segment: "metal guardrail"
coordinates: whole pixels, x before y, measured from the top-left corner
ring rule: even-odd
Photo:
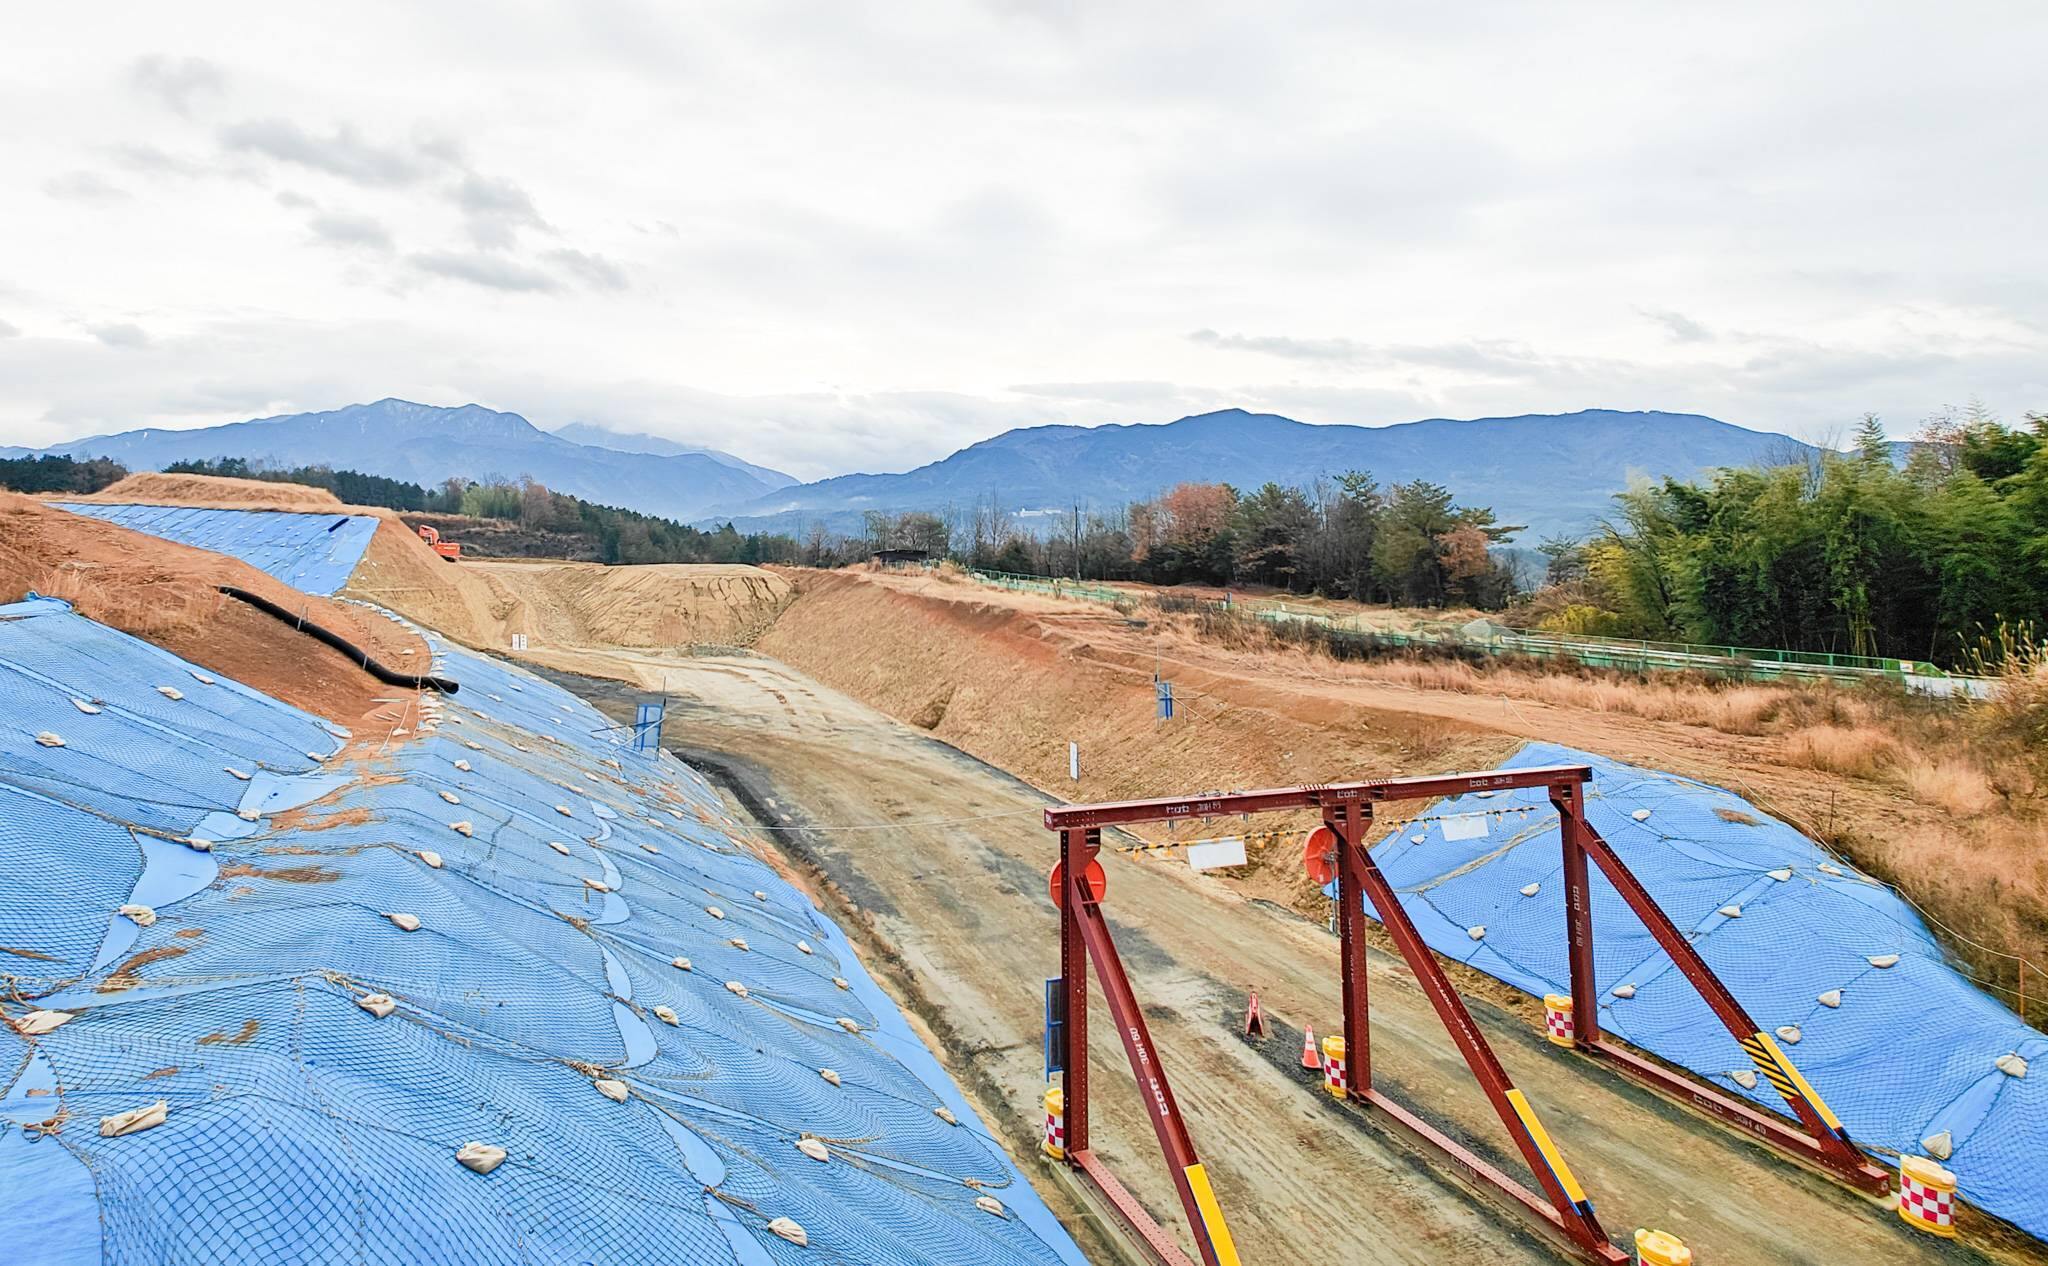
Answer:
[[[1589,666],[1635,671],[1703,671],[1762,681],[1793,679],[1866,680],[1883,676],[1926,694],[1987,698],[1993,685],[1989,679],[1949,673],[1926,662],[1831,653],[1578,635],[1498,628],[1480,634],[1450,621],[1427,621],[1404,627],[1373,623],[1365,615],[1337,616],[1292,607],[1283,599],[1216,600],[1186,599],[1219,610],[1239,610],[1268,622],[1297,621],[1366,636],[1385,646],[1452,648],[1488,654],[1571,660]],[[1001,588],[1109,604],[1139,601],[1139,595],[1101,585],[1056,578],[969,568],[966,573],[976,581]]]

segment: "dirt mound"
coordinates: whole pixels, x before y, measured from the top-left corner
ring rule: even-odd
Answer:
[[[356,607],[303,593],[237,560],[59,510],[31,497],[0,492],[0,603],[18,600],[30,591],[71,602],[82,614],[145,639],[180,656],[316,714],[352,727],[394,692],[337,652],[216,590],[230,584],[254,592],[332,630],[399,671],[427,663],[424,643],[398,626]]]
[[[663,564],[614,567],[587,563],[502,561],[464,565],[490,587],[508,616],[508,631],[527,634],[534,648],[607,646],[671,649],[697,645],[746,646],[762,635],[791,597],[791,585],[783,577],[756,567],[737,565]]]
[[[1366,776],[1491,766],[1516,746],[1513,739],[1483,727],[1325,699],[1318,694],[1251,684],[1185,658],[1175,630],[1134,627],[1102,607],[1007,593],[985,602],[978,586],[906,583],[880,574],[792,571],[800,594],[758,643],[758,649],[1000,768],[1076,801],[1114,800],[1201,790],[1332,782]],[[1307,883],[1296,850],[1270,847],[1241,882],[1245,892],[1305,909],[1326,905]],[[1173,681],[1177,714],[1168,722],[1156,716],[1155,669]],[[1080,744],[1081,781],[1069,780],[1067,743]]]
[[[440,557],[410,528],[389,512],[379,512],[382,519],[343,592],[392,609],[449,638],[481,649],[504,650],[525,606],[518,598],[502,594],[478,575],[472,563],[452,563]]]
[[[153,504],[195,506],[206,508],[260,509],[309,512],[327,512],[348,508],[331,491],[305,485],[204,475],[144,472],[131,475],[90,496],[66,496],[61,499],[119,504]]]

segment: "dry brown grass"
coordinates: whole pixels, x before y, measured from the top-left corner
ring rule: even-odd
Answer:
[[[1819,725],[1797,730],[1788,737],[1783,746],[1783,758],[1796,766],[1867,779],[1877,779],[1900,764],[1902,753],[1900,744],[1891,736],[1872,726]]]
[[[90,496],[67,496],[61,499],[119,503],[164,504],[319,512],[339,510],[345,506],[330,490],[306,485],[208,475],[137,472]]]
[[[66,600],[87,617],[145,637],[196,632],[213,620],[226,600],[217,590],[166,577],[157,582],[112,582],[97,573],[101,570],[88,564],[61,562],[40,572],[26,587],[44,596]]]
[[[1995,699],[1974,703],[1913,697],[1892,684],[1740,683],[1695,674],[1634,675],[1565,664],[1390,652],[1374,659],[1348,660],[1249,620],[1200,613],[1166,617],[1176,634],[1289,670],[1336,681],[1379,682],[1406,690],[1545,704],[1558,710],[1696,727],[1711,734],[1758,740],[1767,794],[1748,786],[1747,759],[1724,771],[1701,770],[1711,781],[1718,777],[1895,887],[1935,923],[1973,976],[2011,1005],[2018,998],[2019,954],[2046,976],[2048,967],[2048,646],[2029,643],[1984,665],[2003,679]],[[1538,732],[1557,724],[1558,714],[1537,714]]]
[[[1960,817],[1976,817],[1989,811],[2000,803],[2000,796],[1985,773],[1961,759],[1916,759],[1900,767],[1900,778],[1907,791],[1917,800]]]

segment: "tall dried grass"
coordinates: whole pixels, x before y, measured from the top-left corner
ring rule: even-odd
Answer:
[[[214,618],[225,599],[210,584],[165,579],[157,582],[106,584],[95,578],[90,568],[59,566],[45,570],[29,587],[41,595],[66,600],[85,616],[134,634],[147,637],[196,632]]]
[[[1901,766],[1899,772],[1902,784],[1913,798],[1959,817],[1978,817],[2000,804],[2000,796],[1984,772],[1961,759],[1928,759],[1914,758]]]
[[[1901,745],[1890,735],[1872,726],[1853,726],[1819,725],[1798,730],[1787,737],[1783,747],[1783,757],[1789,763],[1801,767],[1866,779],[1877,779],[1900,764],[1903,756]]]

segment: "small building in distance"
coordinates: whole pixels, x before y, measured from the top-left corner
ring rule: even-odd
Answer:
[[[931,562],[930,551],[925,549],[903,548],[878,549],[871,554],[871,561],[879,566],[894,567],[920,567],[929,566]]]

